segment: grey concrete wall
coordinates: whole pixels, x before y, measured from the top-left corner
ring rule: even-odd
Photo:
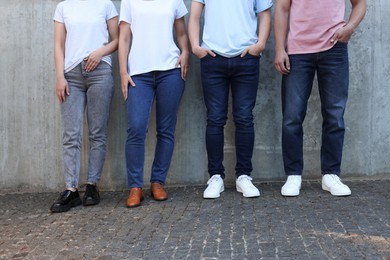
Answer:
[[[55,95],[55,74],[53,56],[53,26],[52,17],[58,0],[0,0],[0,114],[0,189],[12,191],[29,191],[58,190],[64,187],[62,174],[61,125],[58,102]],[[362,177],[383,175],[390,172],[389,148],[390,134],[389,126],[390,118],[390,92],[388,88],[390,80],[389,67],[390,43],[390,2],[386,0],[368,0],[368,8],[366,17],[350,42],[350,95],[346,116],[347,128],[343,163],[342,168],[344,176],[355,176]],[[199,61],[192,56],[184,97],[182,101],[178,120],[175,151],[168,179],[168,185],[202,184],[208,179],[204,139],[205,121],[205,113],[199,75]],[[261,77],[255,111],[256,139],[253,161],[254,167],[253,176],[256,181],[283,179],[283,170],[280,144],[281,140],[281,122],[280,77],[273,68],[273,36],[272,34],[261,62]],[[124,145],[126,134],[126,115],[124,102],[120,94],[118,68],[115,57],[114,68],[116,83],[116,91],[112,102],[109,126],[108,151],[101,183],[101,189],[110,190],[126,189],[127,179],[125,166]],[[320,104],[316,83],[309,104],[308,114],[305,123],[305,178],[319,178],[320,172],[319,156],[321,124]],[[234,179],[234,128],[230,116],[226,131],[225,145],[227,178],[231,183]],[[155,144],[154,114],[151,119],[147,146],[145,172],[145,182],[149,179]],[[85,179],[88,140],[86,130],[84,136],[82,156],[81,184]],[[185,0],[186,6],[190,8],[190,0]],[[119,11],[120,1],[114,1]]]

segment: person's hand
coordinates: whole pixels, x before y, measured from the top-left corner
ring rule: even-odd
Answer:
[[[84,68],[86,72],[90,72],[92,71],[97,67],[101,60],[102,59],[102,55],[99,50],[97,50],[93,52],[83,60],[86,61],[85,68]]]
[[[348,25],[345,26],[340,28],[339,28],[332,37],[331,39],[331,43],[336,44],[338,41],[344,43],[348,43],[354,31],[352,27]]]
[[[175,67],[178,68],[180,64],[181,72],[181,76],[183,80],[185,80],[188,70],[189,57],[189,53],[187,51],[186,53],[182,53],[179,57],[176,63]]]
[[[203,48],[199,46],[194,48],[192,49],[194,50],[192,50],[194,54],[195,55],[200,59],[204,58],[205,56],[209,55],[213,57],[217,56],[216,55],[215,53],[210,50],[206,48]]]
[[[241,54],[240,56],[243,57],[249,53],[251,55],[257,57],[259,57],[263,50],[264,50],[265,46],[261,44],[257,43],[259,44],[256,44],[249,46],[246,48],[244,50]]]
[[[277,71],[282,74],[284,75],[289,73],[290,71],[290,64],[288,55],[285,50],[281,51],[276,51],[276,53],[274,61],[274,65]]]
[[[121,88],[124,99],[126,102],[128,95],[128,87],[129,83],[132,87],[134,87],[136,86],[134,82],[130,76],[126,73],[127,74],[121,74]]]
[[[65,100],[66,96],[68,96],[70,95],[68,83],[65,78],[59,78],[61,79],[57,79],[56,84],[56,94],[60,103],[63,103]]]

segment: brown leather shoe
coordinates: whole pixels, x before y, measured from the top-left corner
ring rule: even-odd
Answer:
[[[132,188],[131,187],[129,196],[127,200],[127,207],[135,207],[140,206],[141,202],[142,200],[143,202],[144,196],[143,198],[142,188]]]
[[[167,200],[168,196],[163,187],[160,183],[154,182],[155,183],[151,183],[151,196],[157,201],[162,201]]]

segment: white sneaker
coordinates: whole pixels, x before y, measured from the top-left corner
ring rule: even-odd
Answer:
[[[301,184],[302,180],[301,175],[289,175],[285,183],[282,187],[281,190],[281,194],[284,196],[297,196],[300,194]]]
[[[242,175],[238,177],[236,181],[236,190],[241,193],[243,193],[243,196],[246,197],[259,197],[260,195],[260,193],[258,189],[253,185],[251,181],[252,179],[250,176],[246,175]]]
[[[220,197],[220,193],[224,191],[224,184],[223,180],[220,175],[214,175],[207,181],[208,186],[204,192],[203,194],[203,198],[216,198]]]
[[[349,187],[341,182],[340,178],[335,174],[324,174],[322,178],[322,189],[326,191],[329,191],[332,195],[337,196],[347,196],[351,195],[351,191]]]

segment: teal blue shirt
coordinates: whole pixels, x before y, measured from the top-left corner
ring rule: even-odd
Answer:
[[[204,4],[204,23],[202,43],[201,46],[209,49],[220,55],[227,57],[234,57],[240,55],[245,48],[256,43],[258,39],[257,32],[257,25],[258,23],[257,14],[272,7],[272,0],[193,0],[195,1]]]

